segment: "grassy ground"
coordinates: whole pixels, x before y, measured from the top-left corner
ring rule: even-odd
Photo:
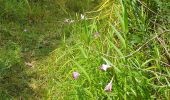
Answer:
[[[134,99],[170,99],[170,56],[169,52],[170,44],[170,28],[169,7],[170,5],[168,1],[159,1],[153,0],[149,1],[145,0],[143,2],[136,0],[132,1],[110,0],[85,0],[81,1],[71,0],[67,1],[63,0],[59,2],[55,0],[43,1],[35,0],[31,1],[24,0],[22,1],[12,0],[10,1],[1,1],[0,11],[2,12],[0,16],[1,20],[0,27],[0,69],[0,99],[50,99],[73,100],[78,99],[82,100],[109,99],[125,99],[129,100]],[[112,66],[106,72],[98,69],[103,63]],[[112,80],[112,91],[108,92],[104,91],[105,86]],[[75,71],[79,72],[80,76],[75,81],[71,75]]]

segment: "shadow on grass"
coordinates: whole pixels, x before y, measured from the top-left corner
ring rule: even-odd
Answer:
[[[32,85],[31,84],[31,80],[34,79],[34,76],[38,76],[38,75],[34,73],[31,74],[26,71],[31,69],[29,67],[28,69],[25,65],[17,63],[18,64],[12,65],[11,67],[7,68],[6,66],[5,68],[3,63],[0,63],[0,100],[11,99],[36,99],[41,98],[41,90],[37,88],[36,88]]]
[[[45,36],[44,37],[46,38],[41,40],[41,37],[46,34],[39,34],[37,33],[35,37],[34,33],[35,35],[36,31],[24,33],[23,34],[20,28],[19,26],[18,30],[16,27],[17,32],[11,32],[10,27],[9,30],[6,24],[7,29],[6,30],[2,30],[5,28],[0,28],[0,100],[17,99],[17,100],[24,99],[40,99],[44,97],[45,92],[40,85],[42,83],[34,82],[36,79],[38,82],[38,78],[42,75],[37,74],[40,73],[33,70],[35,69],[33,68],[25,65],[25,62],[29,62],[34,61],[48,55],[52,50],[56,48],[56,44],[51,44],[54,43],[58,43],[56,42],[57,38],[52,39],[56,41],[52,41],[51,37]],[[22,33],[22,34],[21,35],[16,34],[18,33]],[[25,36],[25,34],[27,35],[28,34],[30,36]],[[45,40],[48,42],[43,42]],[[46,40],[49,39],[48,41]]]
[[[18,99],[16,100],[23,99],[39,99],[43,97],[42,95],[43,95],[44,90],[41,89],[36,86],[32,81],[37,79],[39,77],[38,73],[32,73],[35,71],[33,71],[34,69],[30,67],[25,65],[26,59],[27,58],[31,58],[29,54],[23,54],[22,49],[22,45],[18,45],[17,41],[12,40],[10,39],[15,37],[13,37],[5,36],[1,38],[4,40],[8,40],[6,41],[2,41],[1,39],[1,43],[4,45],[0,45],[1,46],[0,51],[0,100],[13,99]],[[0,35],[2,36],[6,33],[0,31]]]

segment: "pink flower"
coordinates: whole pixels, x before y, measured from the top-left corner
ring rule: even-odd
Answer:
[[[81,75],[77,72],[73,72],[73,74],[72,74],[74,79],[76,79]]]
[[[111,66],[104,64],[103,63],[100,67],[101,70],[105,71],[109,68],[111,67]]]
[[[112,81],[111,79],[110,83],[107,84],[104,90],[104,91],[111,92],[112,90]]]

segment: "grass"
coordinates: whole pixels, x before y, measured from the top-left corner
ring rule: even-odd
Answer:
[[[7,8],[11,10],[4,10],[0,6],[0,10],[3,11],[1,27],[0,31],[2,35],[0,44],[2,47],[0,51],[2,55],[0,61],[1,68],[0,87],[0,97],[3,99],[17,99],[21,98],[28,99],[69,99],[73,100],[78,99],[83,100],[90,99],[123,99],[127,100],[136,99],[163,99],[168,100],[170,97],[170,72],[169,65],[170,61],[169,50],[170,43],[169,24],[167,9],[169,5],[168,1],[143,1],[143,2],[136,0],[131,1],[115,0],[97,0],[93,2],[89,0],[84,0],[86,6],[82,5],[78,2],[71,0],[70,2],[62,1],[58,3],[54,1],[42,1],[43,2],[38,1],[32,2],[24,2],[30,9],[24,14],[18,12],[16,7],[15,11],[11,11],[12,2],[5,2],[4,5],[8,4]],[[106,72],[98,69],[103,63],[112,66]],[[113,87],[111,92],[104,91],[105,86],[112,80]],[[75,71],[79,72],[80,76],[75,81],[73,78],[71,73]],[[63,22],[66,17],[75,21],[72,23],[67,23]],[[34,67],[29,67],[24,64],[24,62],[30,62]],[[80,15],[83,13],[87,19],[81,19]],[[24,10],[24,8],[18,8],[20,10]],[[98,2],[96,6],[94,2]],[[87,12],[83,12],[85,8]],[[24,31],[25,28],[28,31]]]

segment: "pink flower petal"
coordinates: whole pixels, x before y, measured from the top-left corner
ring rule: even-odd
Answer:
[[[111,82],[107,84],[104,90],[108,92],[111,92],[112,90],[112,80]]]
[[[72,76],[73,76],[74,79],[76,79],[81,75],[77,72],[73,72]]]
[[[104,71],[107,71],[108,67],[109,69],[110,67],[111,66],[104,64],[103,63],[101,67],[100,65],[100,69]]]

